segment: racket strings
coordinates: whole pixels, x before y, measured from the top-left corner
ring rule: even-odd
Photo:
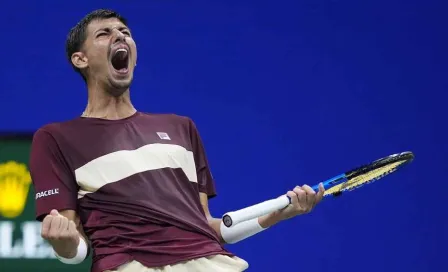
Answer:
[[[399,165],[405,163],[405,161],[398,161],[372,170],[367,172],[363,174],[358,175],[344,183],[335,186],[330,188],[325,191],[325,195],[334,194],[340,192],[354,189],[367,183],[371,182],[380,178],[388,174],[393,172],[397,169]]]

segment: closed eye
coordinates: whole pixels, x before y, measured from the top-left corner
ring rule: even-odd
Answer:
[[[107,33],[105,32],[101,32],[99,33],[98,33],[96,37],[99,37],[107,35]]]
[[[131,36],[130,30],[128,28],[124,27],[120,28],[119,31],[120,31],[124,34],[128,36]]]

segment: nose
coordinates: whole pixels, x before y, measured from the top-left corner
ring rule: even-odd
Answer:
[[[115,28],[113,32],[114,36],[113,34],[114,43],[120,42],[124,42],[126,37],[122,32],[116,29]]]

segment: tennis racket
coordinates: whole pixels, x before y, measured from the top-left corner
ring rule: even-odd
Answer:
[[[411,152],[404,152],[391,155],[377,160],[344,173],[322,182],[325,189],[324,197],[333,196],[338,196],[344,192],[353,190],[378,180],[394,172],[403,166],[411,162],[414,158],[414,154]],[[291,200],[286,194],[277,198],[265,201],[255,205],[239,210],[224,214],[222,219],[225,226],[230,227],[244,221],[250,220],[270,213],[284,208],[290,204]],[[318,190],[318,184],[312,187],[317,192]]]

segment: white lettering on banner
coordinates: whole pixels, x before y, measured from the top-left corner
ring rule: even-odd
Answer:
[[[46,197],[52,195],[59,194],[59,189],[57,188],[55,189],[49,190],[41,192],[38,192],[36,195],[35,199],[41,198],[42,197]]]
[[[11,221],[0,221],[0,259],[15,259],[19,258],[24,259],[53,259],[55,258],[52,247],[40,236],[41,226],[41,222],[25,221],[20,224],[21,235],[14,240],[14,232],[16,231],[17,227],[15,223]]]

